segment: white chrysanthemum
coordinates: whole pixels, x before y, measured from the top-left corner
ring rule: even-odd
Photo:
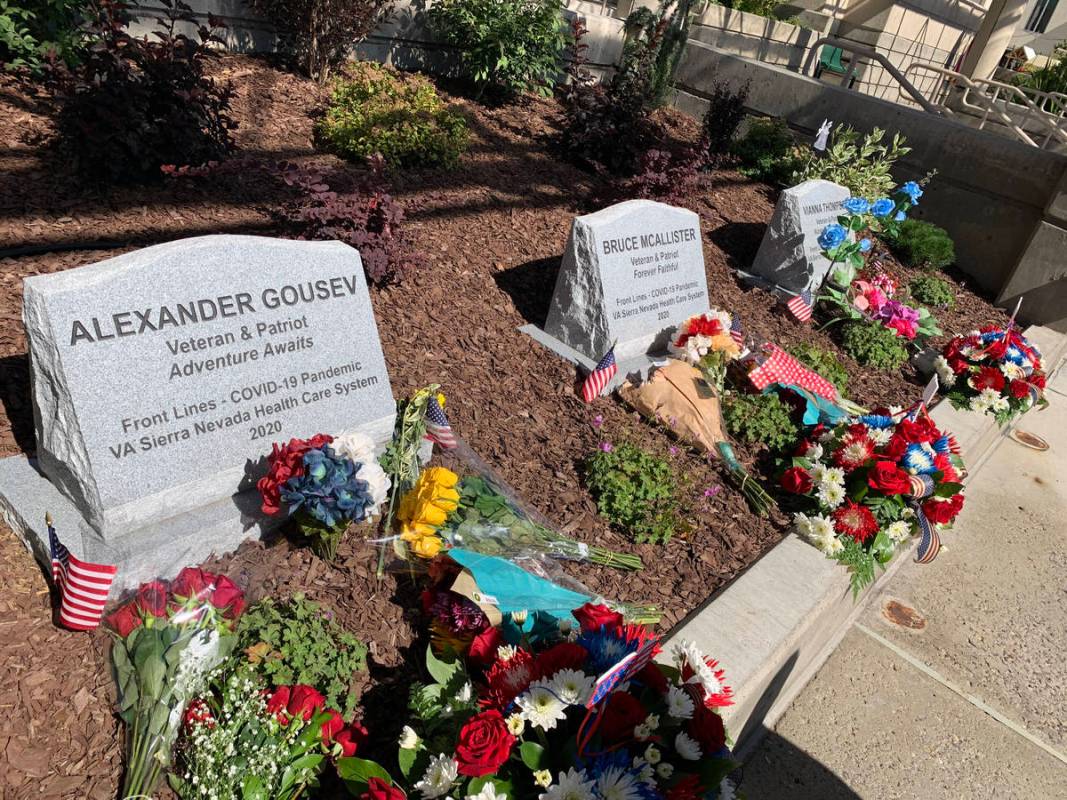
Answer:
[[[546,769],[533,771],[533,777],[535,784],[543,788],[548,788],[552,783],[552,776],[550,771]]]
[[[843,468],[839,467],[831,467],[827,469],[826,477],[826,481],[838,484],[843,486],[845,481],[845,473]]]
[[[890,416],[895,418],[903,412],[903,407],[898,405],[890,405],[888,408]]]
[[[649,744],[644,753],[644,758],[646,762],[652,765],[658,764],[662,759],[662,752],[654,745]]]
[[[398,743],[400,749],[411,750],[417,748],[420,742],[420,738],[414,730],[409,726],[405,725],[402,730]]]
[[[528,691],[519,696],[516,701],[522,717],[532,725],[543,730],[550,730],[555,728],[557,723],[565,719],[567,706],[547,686],[535,685],[530,687]]]
[[[830,508],[836,508],[841,505],[845,498],[845,490],[842,484],[825,482],[819,486],[816,496],[820,503]]]
[[[901,542],[909,538],[911,534],[911,525],[907,522],[903,520],[898,520],[887,526],[885,530],[887,537],[894,542]]]
[[[415,784],[415,788],[428,800],[443,796],[450,790],[458,775],[458,763],[449,756],[443,754],[432,757],[422,779]]]
[[[644,724],[648,726],[651,730],[655,731],[660,725],[660,718],[657,714],[651,713],[645,718]]]
[[[707,664],[707,658],[704,654],[693,642],[683,640],[674,646],[675,664],[682,670],[686,664],[695,673],[686,683],[697,684],[703,688],[705,696],[721,694],[724,690],[724,686],[711,668]]]
[[[666,700],[668,715],[675,719],[688,719],[692,718],[695,709],[695,705],[693,700],[689,693],[681,687],[673,685],[669,687]]]
[[[594,781],[587,778],[585,773],[572,767],[565,772],[560,772],[556,783],[549,787],[547,791],[539,795],[539,800],[594,800]]]
[[[652,786],[656,785],[656,775],[655,766],[645,763],[639,768],[638,779],[641,783]]]
[[[813,534],[811,520],[805,513],[798,513],[794,515],[794,526],[798,534],[810,540]]]
[[[823,443],[826,443],[832,440],[834,436],[833,430],[832,428],[828,428],[819,435],[818,440]]]
[[[634,726],[634,736],[637,740],[642,741],[649,739],[652,735],[652,731],[647,724],[642,723]]]
[[[956,375],[944,356],[940,355],[934,359],[933,366],[941,385],[946,387],[950,387],[954,385],[956,381]]]
[[[733,782],[728,778],[724,778],[720,785],[717,800],[736,800],[737,796]]]
[[[710,309],[704,316],[709,319],[717,320],[724,331],[729,331],[733,321],[732,315],[726,311],[718,309]]]
[[[906,519],[913,519],[916,515],[914,510],[910,507],[905,507],[902,511],[902,517]]]
[[[592,690],[595,681],[593,677],[588,676],[582,671],[571,669],[562,669],[553,675],[550,682],[550,687],[560,700],[570,705],[584,705]]]
[[[817,537],[813,542],[821,552],[830,557],[835,556],[844,549],[844,545],[836,535]]]
[[[980,412],[984,412],[988,410],[989,404],[979,395],[972,397],[969,401],[968,406],[971,411]]]
[[[702,753],[699,744],[684,732],[679,732],[675,738],[674,743],[675,750],[681,758],[690,761],[698,761],[701,757]]]
[[[356,463],[363,464],[373,462],[377,463],[374,442],[365,432],[356,430],[346,432],[333,439],[331,446],[335,453]]]
[[[624,768],[617,766],[611,766],[604,770],[602,774],[597,778],[596,785],[597,794],[601,800],[640,800],[641,794],[637,779]]]
[[[813,481],[816,484],[821,484],[827,482],[828,468],[825,464],[819,463],[815,463],[809,471]]]
[[[471,700],[473,693],[473,689],[471,684],[469,681],[464,683],[464,684],[457,693],[456,698],[459,702],[466,703]]]
[[[503,792],[497,792],[495,785],[492,781],[487,781],[479,792],[475,794],[466,796],[465,800],[507,800],[507,794]]]
[[[672,777],[674,770],[673,765],[668,762],[662,762],[657,767],[657,772],[662,779],[667,780]]]
[[[821,459],[824,453],[824,449],[820,443],[810,443],[804,454],[804,457],[814,460]]]
[[[514,736],[520,736],[523,732],[525,728],[525,721],[519,712],[509,715],[506,719],[507,730]]]
[[[1007,411],[1010,407],[1009,400],[1005,397],[1002,396],[993,401],[991,408],[995,411]]]
[[[529,615],[529,611],[525,609],[511,612],[511,617],[513,622],[521,628],[526,622]]]
[[[513,645],[500,645],[497,651],[497,656],[501,662],[507,662],[517,654],[517,647]]]
[[[826,516],[819,515],[811,518],[812,532],[813,536],[820,539],[832,536],[834,536],[834,529],[832,521]]]
[[[893,436],[893,428],[870,428],[870,437],[876,446],[881,446],[887,444]]]

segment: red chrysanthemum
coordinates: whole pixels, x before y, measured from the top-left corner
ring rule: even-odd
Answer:
[[[702,335],[710,337],[719,335],[725,332],[721,322],[717,319],[710,319],[703,315],[690,318],[680,330],[680,334],[675,343],[676,347],[683,347],[689,338],[696,335]]]
[[[510,658],[505,661],[498,658],[485,674],[488,687],[485,697],[481,701],[483,706],[493,707],[503,710],[521,693],[527,689],[536,676],[532,653],[519,648]]]
[[[987,389],[992,389],[999,393],[1004,389],[1006,380],[1004,375],[998,368],[990,366],[981,367],[977,374],[970,379],[970,383],[975,390],[980,391]]]
[[[847,499],[845,505],[833,512],[834,527],[837,532],[850,537],[861,543],[865,542],[878,532],[878,523],[870,509]]]
[[[849,472],[862,466],[872,458],[875,446],[873,441],[869,438],[865,426],[852,426],[842,439],[840,444],[833,454],[833,463]]]
[[[930,522],[938,524],[946,524],[952,522],[962,509],[964,498],[962,494],[956,494],[946,500],[931,498],[922,503],[922,510]]]

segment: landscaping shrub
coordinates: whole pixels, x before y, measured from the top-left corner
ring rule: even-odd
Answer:
[[[279,33],[279,49],[290,57],[305,74],[321,82],[326,81],[334,68],[348,58],[353,46],[369,34],[392,6],[394,0],[245,0],[249,7],[271,22]]]
[[[681,204],[686,195],[695,187],[703,162],[701,155],[695,150],[687,149],[677,154],[662,150],[654,149],[645,152],[640,158],[637,175],[625,184],[625,193],[629,199],[636,198],[657,200],[677,205]]]
[[[214,17],[197,29],[197,39],[175,31],[179,24],[195,22],[189,6],[179,0],[169,1],[158,21],[161,28],[151,37],[133,38],[127,30],[130,18],[128,5],[120,0],[99,0],[92,6],[93,20],[88,30],[89,45],[84,60],[74,67],[56,66],[53,76],[63,103],[57,122],[61,146],[75,171],[95,181],[142,181],[160,178],[162,165],[200,164],[224,157],[233,150],[231,132],[236,126],[229,113],[232,88],[204,76],[204,61],[212,54],[207,44],[218,40],[216,32],[222,24]]]
[[[955,292],[949,283],[942,279],[934,276],[919,276],[912,280],[909,286],[912,297],[923,304],[942,309],[955,307]]]
[[[0,65],[9,70],[27,69],[37,74],[48,57],[68,64],[75,63],[81,56],[85,39],[83,25],[88,21],[85,3],[78,0],[0,0]]]
[[[702,121],[702,131],[700,145],[706,166],[717,166],[730,152],[731,144],[744,117],[749,88],[747,83],[739,92],[734,92],[723,82],[716,82],[712,88],[708,98],[709,105]]]
[[[931,223],[915,219],[909,219],[902,222],[895,234],[887,240],[891,250],[904,263],[909,266],[935,270],[943,269],[956,261],[953,241],[944,229]]]
[[[734,437],[750,445],[765,444],[772,453],[781,452],[795,444],[799,435],[799,429],[792,419],[790,407],[775,393],[761,394],[743,394],[736,392],[730,392],[724,395],[722,405],[723,419],[728,432]]]
[[[242,617],[237,629],[238,642],[237,649],[243,652],[248,662],[274,686],[304,684],[316,687],[326,696],[326,707],[339,709],[345,719],[350,719],[357,707],[355,694],[350,691],[353,673],[366,669],[366,646],[331,620],[333,615],[296,593],[292,598],[280,602],[267,598],[248,609]]]
[[[789,353],[804,365],[814,371],[834,385],[843,397],[847,389],[848,379],[848,373],[835,354],[812,344],[799,344],[789,348]]]
[[[740,162],[739,171],[747,177],[776,184],[783,184],[789,181],[796,168],[795,148],[796,144],[792,134],[783,120],[771,118],[756,118],[751,121],[748,129],[742,137],[734,142],[731,149]]]
[[[431,28],[445,43],[455,47],[462,75],[476,87],[480,97],[488,89],[505,100],[528,91],[549,95],[561,65],[561,57],[567,45],[560,0],[441,0],[430,7],[428,18]]]
[[[604,444],[587,462],[586,474],[588,487],[597,503],[598,511],[612,523],[633,536],[637,542],[666,543],[680,524],[674,487],[677,481],[669,463],[631,444],[624,444],[614,448]]]
[[[891,370],[898,369],[907,362],[908,356],[904,340],[897,336],[895,332],[878,322],[856,321],[846,323],[842,333],[843,339],[842,346],[846,352],[862,365],[878,369]]]
[[[912,150],[904,144],[905,139],[897,132],[888,145],[883,142],[886,132],[876,127],[861,139],[859,133],[850,126],[839,125],[834,130],[830,146],[824,155],[818,155],[813,149],[809,150],[806,160],[793,177],[793,183],[814,179],[822,179],[835,182],[849,189],[852,195],[873,200],[888,195],[895,186],[895,181],[891,174],[891,168],[898,159]]]
[[[428,78],[415,74],[402,76],[386,68],[371,63],[360,63],[351,69],[351,78],[338,81],[333,92],[331,103],[323,120],[317,125],[317,131],[330,150],[346,158],[362,160],[379,152],[389,165],[398,167],[443,165],[452,166],[466,146],[468,135],[466,120],[462,114],[447,107]]]
[[[624,23],[628,38],[624,46],[623,65],[644,63],[649,73],[649,103],[655,107],[663,104],[673,85],[674,77],[688,38],[693,0],[660,0],[659,8],[655,12],[647,7],[640,7],[631,12]]]
[[[379,155],[368,159],[369,170],[351,191],[331,190],[328,176],[315,167],[290,164],[281,164],[281,177],[287,185],[301,190],[302,196],[282,213],[288,221],[299,228],[300,238],[344,241],[359,250],[364,270],[370,283],[381,284],[400,282],[408,271],[421,263],[407,240],[402,225],[404,217],[403,207],[388,193],[384,161]]]

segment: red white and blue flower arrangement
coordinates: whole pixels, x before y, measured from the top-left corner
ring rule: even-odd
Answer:
[[[400,738],[396,779],[381,764],[357,758],[339,759],[338,771],[351,791],[366,800],[401,800],[413,794],[426,800],[445,797],[472,800],[730,800],[735,790],[728,776],[736,767],[726,745],[726,733],[717,709],[732,704],[732,694],[717,663],[686,642],[675,646],[673,666],[651,660],[660,648],[658,637],[645,627],[625,623],[622,615],[604,606],[589,604],[574,612],[578,627],[541,612],[505,615],[501,625],[487,628],[475,637],[464,658],[446,662],[427,649],[427,669],[434,682],[412,686],[409,703],[411,717]]]
[[[800,497],[804,510],[794,515],[795,529],[829,557],[849,567],[854,593],[874,580],[876,563],[884,568],[898,549],[915,535],[921,536],[916,561],[931,562],[941,548],[938,530],[950,526],[964,505],[961,479],[964,468],[954,437],[939,430],[925,410],[893,414],[884,409],[829,429],[818,426],[809,438],[801,442],[780,481],[783,488]]]
[[[991,326],[951,339],[933,363],[941,384],[946,388],[946,396],[954,407],[992,414],[998,424],[1003,425],[1033,407],[1045,407],[1048,403],[1044,396],[1046,378],[1039,350],[1010,323],[1006,330]]]

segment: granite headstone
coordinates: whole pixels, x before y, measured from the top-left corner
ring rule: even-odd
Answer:
[[[249,236],[204,236],[151,247],[74,270],[25,279],[24,318],[30,352],[37,445],[36,473],[31,474],[5,459],[0,473],[56,505],[69,500],[69,508],[51,508],[69,543],[77,526],[83,542],[70,548],[84,559],[120,564],[120,586],[158,575],[230,548],[265,525],[254,484],[273,441],[360,429],[381,445],[392,433],[396,408],[358,251],[338,242],[301,242]],[[5,515],[38,530],[37,512],[17,507],[11,480],[4,479],[0,502]]]
[[[665,349],[670,331],[687,317],[708,310],[709,304],[698,215],[691,211],[648,200],[630,200],[575,219],[555,287],[544,333],[595,363],[614,342],[617,360]]]
[[[783,191],[765,233],[755,260],[750,270],[742,272],[743,276],[766,288],[777,290],[784,296],[792,296],[807,290],[816,296],[830,268],[830,262],[822,253],[817,240],[824,228],[843,213],[841,203],[851,195],[848,189],[833,182],[822,180],[809,180]]]

